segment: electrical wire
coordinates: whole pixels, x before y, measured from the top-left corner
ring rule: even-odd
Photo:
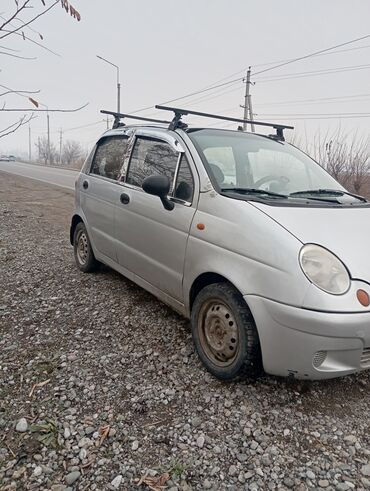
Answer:
[[[343,43],[327,48],[317,51],[308,54],[276,65],[272,67],[261,70],[258,72],[254,73],[254,76],[269,71],[274,70],[283,66],[299,61],[313,57],[317,55],[331,51],[344,46],[370,38],[370,34],[347,41]]]
[[[254,73],[254,76],[282,67],[295,62],[303,60],[329,52],[341,47],[358,42],[362,40],[370,38],[370,34],[356,38],[321,50],[310,53],[306,55],[289,60],[259,71],[259,72]],[[240,78],[234,79],[233,80],[219,84],[209,86],[199,90],[184,95],[177,98],[175,98],[160,103],[161,105],[165,105],[173,102],[178,101],[221,87],[226,86],[238,81],[243,81],[244,77]],[[150,105],[131,112],[133,114],[145,111],[154,108],[154,105]]]
[[[325,102],[336,102],[339,100],[346,99],[346,102],[351,102],[350,99],[362,98],[354,102],[359,102],[366,99],[365,98],[370,97],[370,93],[365,93],[367,94],[362,94],[343,96],[329,97],[319,98],[307,99],[282,101],[278,102],[269,102],[257,104],[258,107],[263,106],[287,105],[299,104],[304,103],[311,103],[313,104]]]
[[[275,121],[283,121],[290,120],[288,121],[307,120],[314,120],[345,119],[370,118],[370,112],[366,113],[340,113],[336,114],[332,113],[324,114],[296,114],[298,115],[290,114],[275,115],[263,114],[258,115],[263,118],[273,116]]]
[[[299,72],[286,75],[288,76],[278,77],[271,77],[256,79],[256,82],[262,83],[293,79],[310,77],[315,76],[331,74],[341,73],[349,71],[354,71],[368,69],[370,68],[370,64],[365,65],[361,65],[344,67],[338,67],[330,69],[318,70],[307,72]]]
[[[274,65],[278,63],[284,63],[293,60],[292,58],[288,59],[282,60],[277,60],[277,61],[259,64],[252,64],[248,66],[246,66],[242,69],[214,82],[214,83],[218,83],[221,82],[241,73],[246,73],[249,67],[257,68],[255,67]],[[357,47],[341,50],[335,50],[333,51],[312,56],[315,57],[327,56],[339,53],[348,52],[361,49],[370,48],[370,45],[367,45],[363,46]]]

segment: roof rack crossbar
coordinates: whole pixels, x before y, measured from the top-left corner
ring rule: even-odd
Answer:
[[[170,129],[174,129],[180,127],[185,124],[181,120],[182,116],[192,115],[205,117],[240,123],[246,123],[274,128],[277,132],[276,135],[272,135],[277,139],[284,140],[283,131],[285,129],[294,129],[293,126],[284,125],[273,123],[259,121],[255,121],[247,120],[225,116],[183,109],[159,105],[156,105],[155,108],[161,110],[173,111],[176,115],[170,125]]]
[[[171,124],[171,122],[169,121],[143,117],[139,116],[122,113],[114,112],[113,111],[101,110],[100,112],[103,114],[111,115],[115,117],[114,118],[113,129],[117,128],[121,126],[125,126],[125,124],[121,122],[121,119],[133,119],[143,121],[144,121],[167,124]]]

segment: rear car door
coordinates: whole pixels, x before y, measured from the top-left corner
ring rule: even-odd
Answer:
[[[134,273],[147,282],[178,301],[183,302],[182,283],[185,254],[190,227],[195,213],[199,186],[194,167],[192,169],[189,162],[190,158],[181,147],[177,139],[168,135],[138,129],[135,136],[135,140],[123,186],[128,197],[125,203],[121,203],[121,208],[116,210],[116,229],[118,261],[120,265]],[[167,175],[172,183],[169,198],[176,204],[173,210],[166,210],[158,197],[147,194],[142,189],[142,180],[151,175]]]
[[[117,259],[116,248],[114,236],[114,209],[116,204],[119,200],[121,187],[118,180],[124,159],[124,155],[127,148],[128,137],[125,135],[115,135],[111,136],[103,137],[98,143],[93,157],[91,166],[88,172],[80,182],[81,188],[81,204],[86,220],[86,224],[93,246],[98,252],[98,256],[105,256],[116,261]]]

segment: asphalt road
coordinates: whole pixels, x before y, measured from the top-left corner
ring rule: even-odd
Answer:
[[[69,189],[74,190],[75,179],[76,179],[78,172],[76,171],[51,167],[47,167],[39,165],[29,164],[17,162],[12,162],[0,161],[0,171],[2,171],[45,182]]]

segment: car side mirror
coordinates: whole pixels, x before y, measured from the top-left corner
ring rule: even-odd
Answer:
[[[159,197],[163,205],[166,210],[173,210],[175,205],[172,201],[168,200],[167,196],[170,190],[171,185],[170,181],[168,177],[163,175],[153,175],[144,179],[142,184],[142,188],[146,193],[157,196]]]

